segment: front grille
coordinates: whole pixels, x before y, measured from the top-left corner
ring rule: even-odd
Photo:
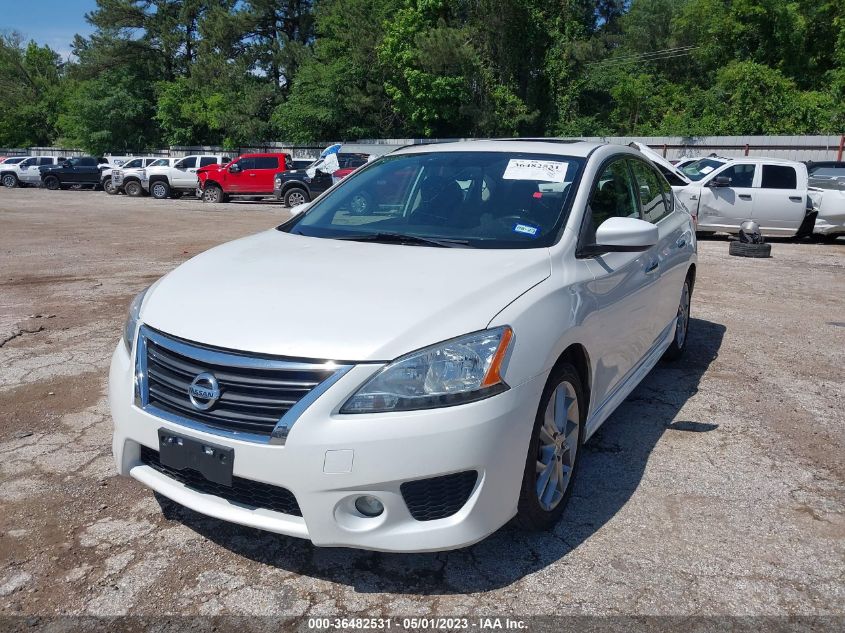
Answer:
[[[302,516],[297,502],[292,492],[282,487],[275,486],[238,477],[233,477],[231,487],[215,483],[206,479],[198,472],[190,469],[177,470],[160,463],[158,451],[142,445],[141,450],[141,459],[142,463],[198,492],[213,495],[231,502],[253,508],[262,508],[289,515]]]
[[[455,514],[462,508],[469,498],[475,486],[478,474],[473,470],[425,479],[410,481],[401,484],[400,489],[404,500],[413,518],[419,521],[426,521],[444,518]]]
[[[175,345],[159,333],[143,339],[141,350],[145,350],[146,369],[141,389],[147,391],[141,395],[145,403],[165,412],[221,430],[269,436],[283,415],[318,385],[335,372],[324,365],[284,362],[280,360],[263,362],[231,352],[208,352],[207,348],[179,342]],[[221,396],[209,410],[200,410],[192,404],[188,391],[192,382],[200,373],[211,372],[218,381]]]

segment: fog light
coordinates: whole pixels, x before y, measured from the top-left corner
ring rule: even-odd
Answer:
[[[366,495],[357,498],[355,501],[355,507],[358,512],[367,517],[375,517],[380,515],[384,510],[384,505],[375,497],[370,495]]]

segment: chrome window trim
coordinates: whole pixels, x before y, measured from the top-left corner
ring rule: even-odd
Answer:
[[[312,363],[274,358],[257,358],[238,353],[215,350],[199,345],[192,345],[161,334],[145,325],[141,325],[138,330],[135,348],[135,371],[134,400],[135,406],[155,417],[198,431],[226,438],[257,443],[283,446],[292,427],[305,410],[352,368],[352,364],[339,364],[332,362]],[[160,346],[199,362],[244,368],[265,369],[285,369],[297,371],[320,370],[333,370],[332,374],[316,385],[313,389],[282,415],[269,436],[240,431],[234,431],[216,428],[201,422],[165,411],[150,403],[147,368],[147,341],[151,341]]]

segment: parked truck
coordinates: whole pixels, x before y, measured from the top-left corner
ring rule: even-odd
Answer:
[[[231,159],[224,155],[208,154],[210,155],[192,155],[176,160],[169,165],[163,166],[148,167],[141,172],[140,184],[144,192],[149,193],[153,198],[162,199],[186,193],[195,193],[197,188],[197,169],[211,165],[220,165],[228,163]]]

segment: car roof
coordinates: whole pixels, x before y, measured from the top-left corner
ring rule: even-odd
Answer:
[[[413,145],[398,149],[395,153],[410,154],[432,152],[456,152],[460,151],[481,152],[518,152],[557,155],[575,157],[588,157],[595,149],[608,145],[604,143],[589,142],[578,140],[551,138],[515,138],[507,139],[473,140]],[[624,146],[618,146],[621,151]]]
[[[238,155],[238,158],[245,157],[270,157],[285,156],[289,156],[289,153],[285,152],[267,152],[263,153],[246,153]]]

